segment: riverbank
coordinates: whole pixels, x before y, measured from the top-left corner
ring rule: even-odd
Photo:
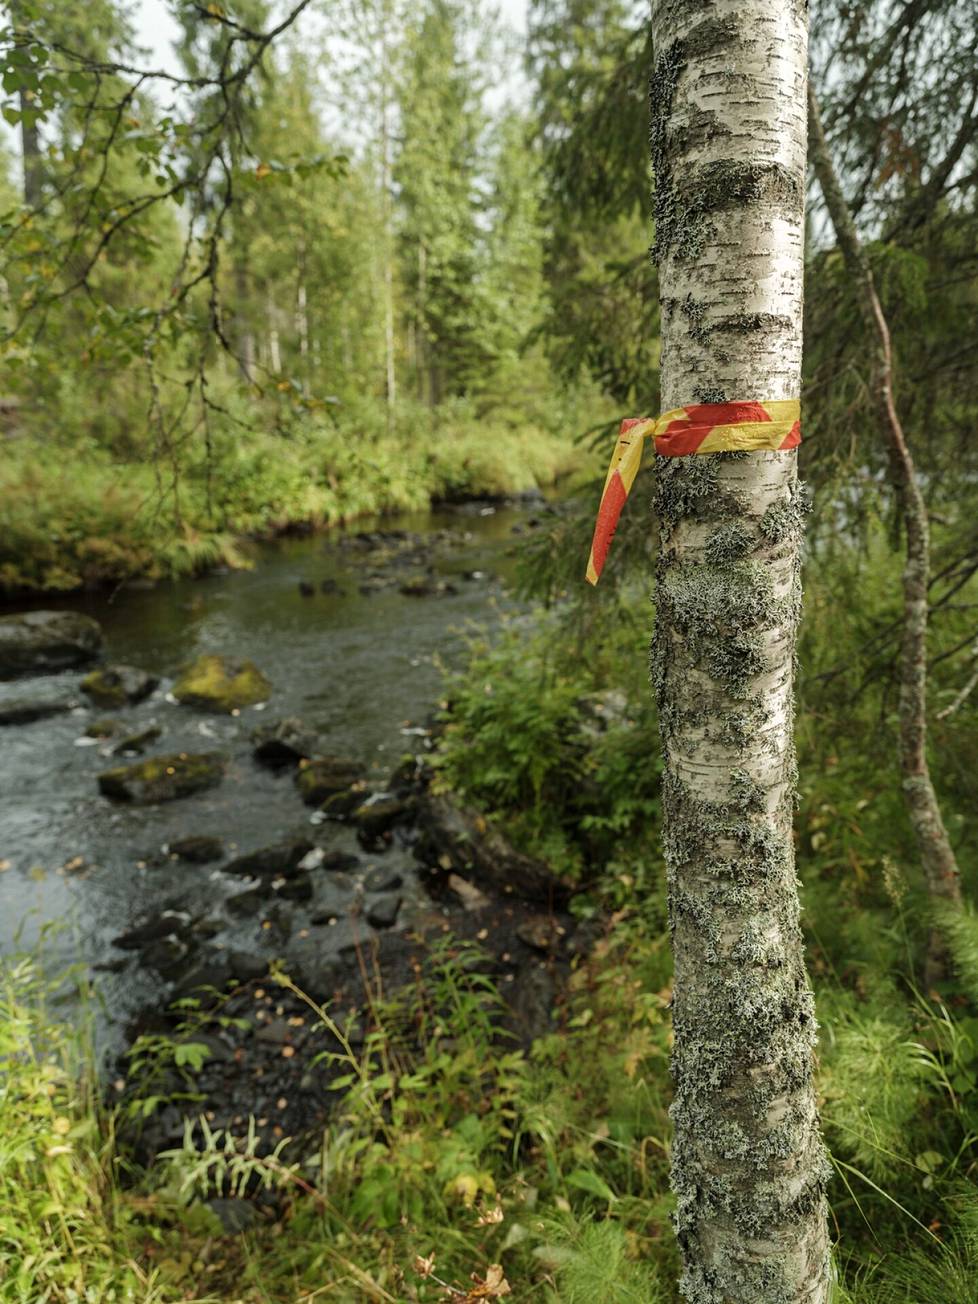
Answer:
[[[496,500],[546,489],[588,464],[588,458],[565,431],[490,419],[455,410],[427,414],[421,430],[416,412],[401,413],[401,425],[389,432],[375,411],[292,423],[283,433],[237,432],[214,435],[209,450],[200,442],[176,452],[168,463],[111,458],[99,450],[64,447],[46,437],[7,440],[0,470],[0,598],[40,593],[62,593],[205,573],[218,567],[245,568],[252,564],[254,542],[292,530],[320,531],[369,516],[424,511],[441,502],[483,498]]]

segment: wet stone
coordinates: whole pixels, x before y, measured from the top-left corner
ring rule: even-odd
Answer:
[[[534,915],[523,920],[515,927],[516,934],[525,944],[538,951],[548,952],[556,948],[561,939],[560,927],[555,919],[546,915]]]
[[[335,757],[318,758],[300,766],[296,774],[296,783],[303,800],[307,805],[322,805],[329,797],[347,792],[365,776],[365,766],[360,762],[349,758]]]
[[[401,887],[403,882],[403,877],[398,871],[381,866],[371,869],[367,874],[364,880],[364,890],[369,893],[383,893],[393,891]]]
[[[181,704],[199,709],[227,714],[268,700],[273,686],[253,662],[219,655],[204,655],[183,668],[173,686],[173,695]]]
[[[72,700],[32,699],[22,699],[18,701],[11,701],[0,703],[0,726],[28,724],[66,713],[74,708],[77,703]]]
[[[141,964],[158,972],[166,979],[176,978],[185,968],[190,949],[187,943],[176,937],[165,937],[151,943],[140,952],[139,960]]]
[[[288,718],[278,722],[262,725],[253,732],[254,756],[258,761],[271,767],[284,767],[297,765],[301,761],[315,755],[318,750],[318,738],[297,718]]]
[[[159,685],[159,678],[138,668],[125,665],[110,665],[96,668],[81,681],[81,690],[90,698],[94,705],[105,708],[114,708],[139,703],[149,696]]]
[[[191,754],[181,753],[176,755],[155,757],[132,765],[103,772],[98,777],[99,788],[103,794],[114,799],[142,804],[149,804],[182,798],[218,785],[224,777],[227,759],[220,753]]]
[[[268,963],[266,959],[248,952],[237,949],[232,949],[227,952],[227,959],[230,970],[234,977],[243,982],[251,981],[264,977],[268,971]]]
[[[319,866],[323,870],[335,873],[342,872],[349,872],[358,868],[361,863],[360,857],[354,854],[340,851],[327,852]]]
[[[103,640],[102,630],[96,621],[89,617],[72,611],[34,611],[0,617],[0,678],[11,678],[22,674],[43,673],[71,668],[93,659],[100,653]]]
[[[314,850],[312,843],[302,839],[293,839],[262,848],[235,858],[223,867],[223,872],[247,877],[259,877],[263,878],[294,874],[305,857]]]
[[[269,900],[269,893],[267,888],[255,888],[232,896],[227,900],[226,905],[229,912],[236,915],[246,916],[259,914]]]
[[[137,949],[153,941],[172,935],[178,936],[187,931],[191,923],[191,915],[182,911],[163,910],[157,914],[145,918],[133,926],[133,928],[113,939],[113,945],[122,949]]]
[[[168,849],[170,855],[189,863],[208,863],[221,858],[223,854],[223,841],[218,837],[206,835],[192,835],[169,843]]]
[[[391,893],[377,898],[367,906],[366,916],[368,923],[375,928],[384,929],[392,927],[396,921],[402,904],[402,898],[398,895]]]
[[[112,747],[113,754],[123,755],[130,754],[140,754],[159,739],[162,735],[162,729],[156,725],[151,725],[142,731],[122,739]]]
[[[387,793],[373,795],[367,802],[363,803],[354,810],[352,818],[358,830],[368,842],[374,841],[410,815],[413,807],[411,802]]]

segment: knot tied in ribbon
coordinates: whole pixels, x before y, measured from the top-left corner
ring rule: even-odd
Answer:
[[[594,586],[600,577],[623,508],[640,467],[644,442],[648,438],[653,439],[656,453],[661,456],[685,456],[731,451],[785,450],[795,448],[801,441],[799,400],[763,402],[732,402],[713,404],[695,404],[669,411],[656,418],[627,419],[622,422],[600,502],[587,569],[587,580]]]

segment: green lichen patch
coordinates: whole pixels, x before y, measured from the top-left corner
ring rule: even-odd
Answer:
[[[718,475],[718,453],[694,457],[657,457],[653,509],[661,524],[667,528],[687,517],[702,520],[720,519],[743,510],[743,501],[737,493],[723,486]]]
[[[759,523],[760,533],[768,543],[778,545],[788,542],[799,541],[803,534],[806,515],[811,511],[811,497],[805,485],[799,484],[791,496],[774,503],[767,508]]]
[[[704,553],[707,563],[716,566],[723,566],[743,559],[756,545],[756,536],[744,521],[734,520],[721,525],[707,538]]]
[[[229,714],[236,710],[268,700],[273,686],[252,661],[235,659],[214,654],[201,656],[182,670],[173,687],[173,694],[181,704],[209,711]]]
[[[649,86],[650,125],[649,137],[654,189],[653,197],[656,235],[651,257],[655,263],[677,242],[681,228],[681,221],[677,203],[672,162],[674,154],[670,137],[669,125],[675,93],[686,61],[685,49],[681,42],[676,41],[664,49],[655,60]]]
[[[794,331],[794,323],[791,318],[780,314],[758,312],[750,313],[740,312],[714,317],[710,326],[715,333],[739,334],[750,334],[759,330],[772,331],[779,330]]]

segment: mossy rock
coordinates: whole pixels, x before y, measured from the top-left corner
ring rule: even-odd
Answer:
[[[313,760],[301,765],[296,774],[295,780],[303,800],[308,805],[319,805],[335,794],[347,792],[363,779],[366,766],[355,760],[338,757],[327,757]]]
[[[98,785],[103,794],[114,799],[142,804],[151,804],[185,797],[220,784],[225,772],[226,758],[222,753],[207,753],[193,754],[182,753],[149,758],[129,766],[118,767],[99,774]]]
[[[115,755],[136,754],[141,754],[149,749],[162,735],[162,730],[157,724],[152,724],[145,729],[128,736],[116,743],[112,750]]]
[[[94,669],[82,680],[81,689],[97,707],[112,708],[140,702],[150,695],[159,684],[158,678],[135,667],[123,665],[112,665]]]
[[[121,732],[123,726],[120,721],[110,718],[104,718],[95,721],[86,727],[84,732],[86,737],[98,739],[106,739],[112,737]]]
[[[94,659],[101,650],[103,638],[101,628],[95,620],[80,613],[63,611],[37,611],[0,617],[0,680],[30,673],[39,674],[63,670]]]
[[[212,654],[199,657],[183,669],[173,687],[173,694],[182,704],[205,710],[229,714],[244,707],[267,701],[272,692],[272,685],[252,661]]]

